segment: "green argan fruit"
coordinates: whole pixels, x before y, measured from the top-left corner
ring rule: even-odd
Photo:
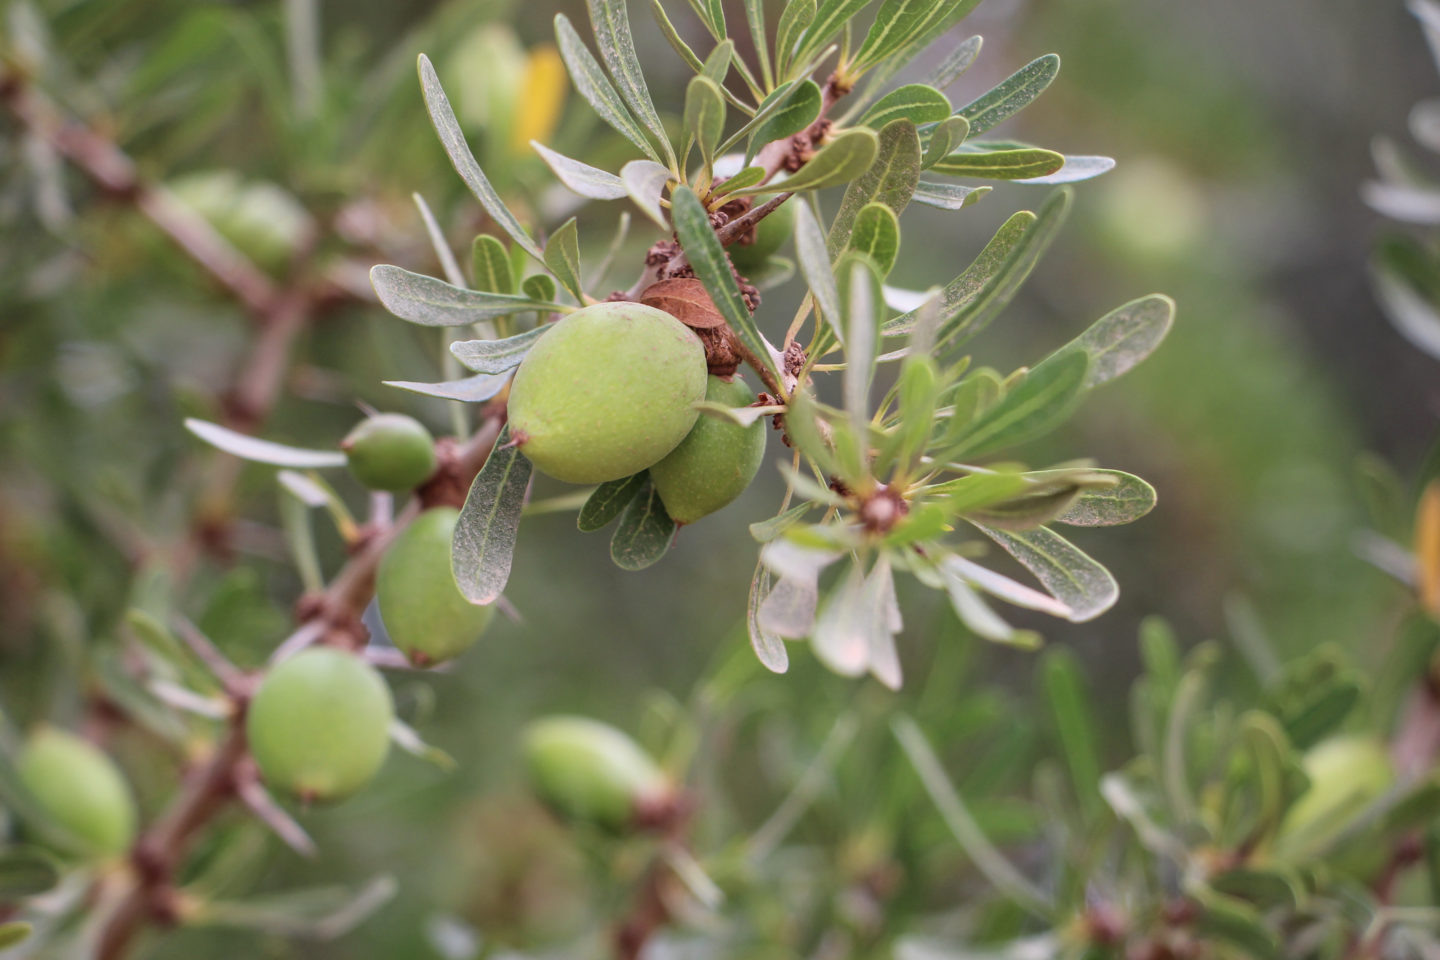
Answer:
[[[565,815],[618,830],[632,824],[647,807],[664,804],[674,793],[670,782],[651,757],[625,733],[597,721],[577,716],[554,716],[534,722],[524,735],[524,754],[532,782],[540,797]]]
[[[1281,847],[1293,846],[1298,849],[1321,847],[1348,827],[1350,818],[1388,791],[1395,782],[1395,772],[1385,745],[1374,738],[1363,736],[1340,736],[1323,741],[1306,752],[1301,765],[1310,782],[1309,787],[1289,809],[1282,823],[1278,837]],[[1355,872],[1368,872],[1363,856],[1357,859],[1347,857],[1347,866],[1356,868]]]
[[[511,435],[538,469],[559,480],[574,483],[598,483],[623,478],[645,469],[675,448],[694,425],[697,415],[693,405],[704,397],[706,376],[705,352],[697,336],[675,318],[659,309],[631,302],[607,302],[590,305],[563,318],[536,343],[518,369],[511,388],[508,407]]]
[[[429,509],[401,532],[387,550],[377,573],[377,595],[380,613],[391,640],[415,665],[426,666],[457,657],[474,643],[492,619],[494,608],[468,603],[455,582],[451,565],[451,543],[459,512],[450,506]]]
[[[722,508],[737,498],[753,480],[763,460],[766,440],[766,425],[763,419],[748,427],[702,414],[686,437],[675,450],[649,468],[650,476],[669,514],[677,523],[688,524]],[[730,382],[712,375],[708,380],[706,400],[734,407],[745,406],[755,401],[755,395],[739,377]]]
[[[288,265],[300,247],[316,228],[311,216],[295,197],[276,184],[264,182],[245,183],[234,170],[219,170],[188,174],[172,181],[169,186],[174,196],[201,216],[241,252],[268,270],[279,271]]]
[[[17,767],[22,783],[42,810],[75,841],[77,853],[106,858],[120,855],[130,846],[136,832],[137,810],[130,788],[112,760],[92,744],[60,729],[43,727],[32,735],[18,757]]]
[[[727,248],[735,268],[743,274],[760,270],[770,258],[782,248],[794,232],[795,213],[793,201],[786,201],[760,221],[755,230],[754,242],[747,244],[734,243]],[[757,207],[772,197],[757,197],[754,202]]]
[[[359,423],[340,444],[347,456],[349,469],[358,481],[370,489],[394,492],[410,490],[427,480],[435,472],[436,462],[433,437],[420,422],[406,415],[389,413],[372,416]]]
[[[349,795],[365,785],[377,773],[388,753],[393,701],[388,687],[375,669],[352,654],[323,646],[306,649],[271,669],[250,703],[246,728],[252,754],[267,784],[309,800],[333,800]]]

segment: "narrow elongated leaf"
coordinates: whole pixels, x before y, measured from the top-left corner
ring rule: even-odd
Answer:
[[[385,385],[422,395],[464,402],[482,402],[490,400],[504,390],[510,379],[509,374],[477,374],[470,377],[455,380],[429,383],[408,381],[384,381]]]
[[[570,309],[556,303],[536,300],[530,297],[468,290],[395,266],[381,264],[370,270],[371,284],[383,306],[396,317],[424,326],[461,326],[528,311],[549,311]],[[543,259],[542,252],[536,256]]]
[[[662,157],[627,107],[568,19],[562,13],[555,17],[557,45],[576,90],[603,120],[653,160],[660,162]]]
[[[568,291],[583,305],[585,301],[580,279],[581,273],[577,221],[573,217],[552,233],[546,244],[544,252],[545,265],[560,283]]]
[[[13,847],[0,852],[0,902],[12,904],[19,900],[45,893],[56,886],[60,880],[59,868],[51,856],[40,849],[29,847]]]
[[[1062,355],[1079,352],[1090,356],[1090,366],[1083,387],[1088,389],[1124,374],[1151,354],[1167,335],[1173,323],[1175,312],[1174,300],[1157,294],[1135,300],[1116,309],[1097,321],[1078,337],[1043,361],[1035,369],[1040,370],[1050,363],[1059,361]]]
[[[816,657],[830,669],[844,676],[859,676],[869,668],[873,632],[881,622],[875,597],[866,588],[866,579],[859,564],[851,562],[845,575],[832,589],[816,619],[810,641]]]
[[[920,170],[920,143],[914,124],[906,120],[898,120],[880,130],[876,159],[865,173],[850,183],[832,223],[827,242],[829,254],[832,260],[846,247],[856,217],[867,204],[878,201],[888,207],[898,216],[904,212],[916,189]]]
[[[1101,803],[1099,781],[1103,770],[1099,754],[1096,720],[1090,705],[1093,697],[1087,690],[1079,665],[1073,653],[1061,647],[1048,652],[1041,663],[1041,681],[1050,711],[1054,731],[1059,740],[1072,783],[1084,813],[1089,817],[1097,813]]]
[[[481,374],[501,374],[518,366],[533,345],[550,327],[543,325],[509,338],[498,340],[479,340],[457,341],[450,344],[450,352],[468,369]]]
[[[621,512],[619,523],[611,539],[611,557],[618,567],[631,571],[642,570],[656,563],[667,552],[674,537],[676,526],[666,511],[658,493],[646,473],[641,486]]]
[[[1064,167],[1065,158],[1062,154],[1042,148],[1027,147],[991,149],[979,144],[971,143],[935,162],[930,169],[935,173],[952,176],[999,180],[1014,180],[1046,177]]]
[[[1037,221],[1037,216],[1029,211],[1020,211],[1008,218],[967,269],[944,287],[940,295],[939,308],[942,321],[942,338],[945,324],[955,318],[963,308],[975,302],[982,292],[998,275]],[[909,334],[918,316],[918,308],[891,320],[884,325],[884,333],[889,336]]]
[[[430,60],[423,53],[417,61],[423,96],[434,128],[455,170],[490,216],[520,247],[540,261],[543,257],[540,249],[528,232],[513,215],[488,180],[471,152],[457,119]]]
[[[1059,185],[1092,179],[1110,171],[1116,166],[1115,159],[1106,156],[1068,155],[1062,167],[1054,173],[1044,176],[1022,179],[1014,182],[1032,185]]]
[[[915,202],[945,210],[959,210],[974,203],[994,189],[988,186],[973,187],[964,185],[930,182],[921,180],[917,185],[913,198]]]
[[[687,87],[684,109],[683,124],[686,136],[694,142],[707,169],[713,164],[716,149],[723,133],[726,115],[725,100],[720,87],[707,76],[695,76]]]
[[[943,91],[956,81],[976,61],[984,40],[979,34],[970,37],[959,45],[938,64],[934,71],[925,79],[925,83]]]
[[[901,49],[921,31],[934,10],[943,0],[884,0],[873,23],[853,60],[856,70],[879,62]]]
[[[944,585],[955,614],[966,627],[981,638],[1002,643],[1015,643],[1018,631],[996,613],[964,579],[949,573],[944,574]]]
[[[747,163],[761,147],[768,143],[788,138],[804,130],[818,118],[822,105],[822,94],[819,87],[813,80],[805,79],[784,92],[777,91],[771,97],[777,97],[777,103],[767,112],[766,104],[762,104],[757,116],[765,115],[766,119],[756,127],[751,147],[746,156]]]
[[[591,199],[606,200],[620,199],[628,194],[619,176],[562,155],[538,142],[532,140],[531,145],[540,155],[555,175],[567,188],[580,195]]]
[[[1118,481],[1115,485],[1084,490],[1073,504],[1056,518],[1057,522],[1075,526],[1107,526],[1125,524],[1143,517],[1153,509],[1157,501],[1156,492],[1150,484],[1136,476],[1116,470],[1097,470],[1092,472],[1113,476]],[[1027,475],[1033,478],[1044,478],[1045,471]]]
[[[1020,532],[1007,532],[976,524],[977,528],[1028,569],[1054,597],[1070,608],[1069,621],[1082,622],[1093,619],[1113,606],[1119,595],[1118,585],[1109,571],[1067,540],[1046,527]]]
[[[456,524],[452,545],[452,567],[457,585],[471,604],[486,605],[496,602],[503,591],[510,573],[517,536],[532,469],[530,461],[521,454],[520,447],[509,442],[508,424],[501,432],[490,455],[473,482]]]
[[[1004,602],[1026,609],[1034,610],[1056,617],[1069,618],[1073,611],[1065,604],[1051,596],[1019,583],[986,567],[956,555],[943,557],[939,567],[947,577],[961,580]]]
[[[625,103],[669,156],[670,148],[668,137],[652,101],[634,45],[625,0],[588,0],[588,11],[602,60],[614,80]]]
[[[874,201],[861,210],[855,221],[848,248],[868,256],[876,265],[881,277],[887,276],[893,267],[898,255],[900,242],[900,230],[897,216],[888,206]]]
[[[820,50],[836,36],[845,25],[855,17],[858,12],[868,5],[869,0],[822,0],[813,21],[801,39],[795,58],[797,62],[802,61],[809,55]]]
[[[967,120],[960,116],[950,116],[938,123],[931,131],[929,141],[926,143],[921,163],[922,169],[928,169],[961,146],[969,135],[969,125]]]
[[[989,91],[957,112],[968,120],[973,134],[983,133],[1014,115],[1043,93],[1058,73],[1061,59],[1055,54],[1048,54],[1034,60]]]
[[[878,151],[878,138],[874,131],[864,128],[852,128],[841,132],[817,152],[803,167],[784,182],[784,190],[794,192],[817,189],[848,182],[862,175],[872,166]],[[774,188],[757,186],[736,192],[736,196],[752,195],[766,192]]]
[[[826,242],[814,214],[807,203],[798,203],[796,217],[796,251],[801,273],[807,284],[821,318],[833,331],[843,346],[843,333],[841,329],[840,300],[836,280],[831,267],[831,258],[826,249]]]
[[[1045,365],[1030,371],[1018,386],[1008,391],[1000,401],[976,418],[957,442],[953,456],[978,456],[1002,447],[1016,445],[1044,435],[1068,417],[1081,393],[1089,362],[1085,354],[1073,353],[1057,359],[1053,365]]]
[[[650,0],[652,14],[663,35],[672,48],[691,69],[698,73],[704,71],[704,65],[699,57],[678,33],[660,0]]]
[[[671,177],[669,170],[661,164],[648,160],[633,160],[623,166],[621,172],[621,179],[629,195],[639,208],[654,222],[664,230],[670,230],[661,202],[665,188]]]
[[[538,303],[553,303],[557,293],[557,289],[554,279],[547,274],[534,274],[523,279],[520,286],[523,294],[533,302]]]
[[[944,121],[950,114],[952,106],[940,90],[921,84],[908,84],[889,93],[868,109],[858,122],[878,131],[895,120],[906,119],[917,125]]]
[[[249,461],[299,469],[315,469],[345,466],[346,454],[337,450],[319,450],[295,447],[263,440],[238,432],[214,423],[188,417],[184,422],[186,429],[207,443],[225,452]]]
[[[1372,276],[1377,296],[1383,309],[1393,326],[1413,345],[1436,359],[1440,359],[1440,287],[1440,272],[1435,269],[1432,252],[1425,246],[1412,237],[1394,237],[1381,241],[1372,265]]]
[[[857,436],[864,437],[868,428],[869,416],[869,391],[874,372],[875,346],[878,340],[877,318],[873,308],[875,292],[878,288],[878,280],[865,260],[842,261],[839,277],[848,293],[845,321],[846,366],[843,375],[844,399],[852,426]]]
[[[776,635],[760,626],[758,619],[758,612],[770,595],[772,578],[771,574],[761,563],[757,562],[749,592],[747,607],[747,627],[752,647],[763,666],[774,673],[782,674],[788,671],[788,652],[783,641]]]
[[[476,291],[509,295],[514,294],[516,285],[514,271],[509,254],[500,240],[488,234],[480,234],[473,240],[471,253],[472,285]]]
[[[700,200],[688,186],[680,186],[672,193],[672,212],[679,241],[697,276],[704,284],[712,300],[745,347],[773,374],[779,375],[769,349],[755,324],[753,317],[742,296],[726,255],[711,225],[709,216]]]
[[[615,519],[643,488],[648,475],[642,472],[632,476],[600,484],[582,506],[577,518],[577,528],[583,532],[593,532],[602,529]]]
[[[788,76],[788,69],[800,38],[813,22],[817,13],[817,0],[789,0],[782,14],[777,27],[775,43],[776,72],[781,77]]]
[[[32,924],[26,921],[8,921],[0,924],[0,950],[7,950],[28,940],[33,933],[34,929]]]
[[[710,80],[718,87],[723,88],[733,60],[735,45],[733,40],[727,39],[714,47],[702,66],[701,74]],[[753,0],[747,0],[748,5]]]

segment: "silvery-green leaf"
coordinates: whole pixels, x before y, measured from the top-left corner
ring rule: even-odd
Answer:
[[[555,281],[547,274],[533,274],[523,279],[520,286],[522,293],[533,301],[539,303],[552,303],[555,299],[557,292]]]
[[[299,469],[318,469],[344,466],[347,461],[344,453],[337,450],[320,450],[294,447],[256,438],[207,421],[187,417],[183,424],[189,431],[207,443],[227,453],[249,461]]]
[[[987,131],[1017,113],[1044,92],[1058,73],[1061,59],[1053,53],[1035,59],[983,95],[959,110],[959,114],[969,120],[972,133],[977,134]]]
[[[1012,605],[1045,613],[1052,616],[1069,619],[1073,612],[1068,605],[1049,595],[1033,589],[977,563],[956,555],[948,555],[942,559],[939,565],[941,571],[946,577],[960,580]]]
[[[1093,619],[1113,606],[1119,595],[1118,585],[1109,571],[1067,540],[1045,527],[1022,532],[1008,532],[974,524],[983,532],[1034,574],[1050,594],[1070,608],[1068,619],[1074,622],[1083,622]]]
[[[661,201],[665,188],[671,177],[670,171],[661,164],[648,160],[633,160],[623,166],[621,172],[621,179],[629,195],[644,214],[664,230],[670,229]]]
[[[370,282],[383,306],[396,317],[424,326],[461,326],[527,311],[551,311],[568,309],[559,304],[535,300],[530,297],[468,290],[395,266],[382,264],[371,268]],[[537,259],[543,259],[543,253],[536,252]]]
[[[898,216],[903,213],[916,189],[920,170],[920,143],[914,124],[905,120],[898,120],[880,130],[876,159],[865,173],[850,183],[833,220],[827,240],[827,248],[832,261],[846,247],[856,215],[870,202],[879,202],[888,207]]]
[[[850,128],[836,135],[817,152],[802,168],[784,181],[784,190],[791,192],[817,189],[848,182],[865,173],[872,166],[878,151],[878,138],[874,131],[864,128]],[[736,192],[736,196],[752,195],[765,192],[770,188],[757,186]]]
[[[943,90],[949,87],[973,64],[979,53],[984,39],[979,34],[970,37],[955,48],[924,81],[928,85]]]
[[[691,138],[699,150],[702,161],[708,167],[713,163],[716,148],[723,133],[726,115],[725,99],[717,83],[705,76],[696,76],[691,79],[686,91],[683,120],[683,126],[687,137]]]
[[[625,0],[588,0],[588,11],[601,56],[624,101],[674,164],[668,137],[650,96],[634,46]]]
[[[922,169],[928,169],[961,146],[969,135],[969,124],[965,118],[957,115],[948,117],[940,122],[931,130],[929,139],[925,146],[921,164]]]
[[[518,530],[532,470],[530,461],[521,454],[519,445],[510,444],[508,424],[501,432],[492,451],[473,482],[456,524],[453,539],[452,566],[457,585],[471,604],[487,605],[495,602],[503,591],[510,573]]]
[[[567,18],[562,13],[555,16],[557,45],[576,90],[603,120],[653,160],[659,162],[663,158],[648,138]]]
[[[788,69],[800,38],[813,22],[817,12],[817,0],[789,0],[782,14],[777,27],[775,42],[776,71],[779,76],[784,77],[788,75]]]
[[[1416,185],[1370,181],[1361,185],[1361,195],[1366,204],[1384,216],[1407,223],[1426,225],[1440,224],[1440,189]]]
[[[1440,359],[1440,311],[1435,302],[1440,289],[1440,272],[1436,268],[1433,255],[1427,246],[1410,237],[1393,237],[1382,241],[1372,262],[1372,278],[1380,304],[1396,329],[1411,343],[1431,356]]]
[[[615,519],[643,488],[648,475],[643,471],[632,476],[600,484],[582,506],[577,518],[577,527],[582,532],[594,532],[602,529]]]
[[[783,285],[795,275],[796,265],[792,259],[772,254],[759,269],[751,269],[746,279],[759,290],[763,292]]]
[[[1044,364],[1030,371],[1017,387],[1010,390],[995,404],[978,416],[956,443],[951,456],[977,456],[1043,436],[1069,416],[1082,391],[1089,364],[1088,355],[1077,352],[1055,357],[1053,364]]]
[[[1083,489],[1078,499],[1066,511],[1056,518],[1058,522],[1075,526],[1108,526],[1130,523],[1148,514],[1155,506],[1157,498],[1154,488],[1141,478],[1118,470],[1094,470],[1089,472],[1115,477],[1115,485]],[[1031,478],[1043,480],[1049,471],[1041,471],[1028,474]]]
[[[778,376],[773,359],[740,292],[729,262],[711,224],[709,216],[700,200],[688,186],[680,186],[671,194],[672,212],[679,241],[697,277],[701,280],[715,305],[742,343],[758,361],[766,366],[770,373]]]
[[[950,114],[952,106],[940,90],[921,84],[908,84],[888,93],[866,111],[857,123],[879,130],[895,120],[905,119],[917,125],[944,121]]]
[[[1042,178],[1054,173],[1063,167],[1066,159],[1063,155],[1047,149],[1034,147],[992,148],[973,141],[935,162],[930,168],[932,172],[949,176],[999,180],[1012,180]]]
[[[442,272],[451,283],[464,286],[464,279],[449,243],[428,204],[419,192],[414,192],[411,196],[420,214],[428,236],[442,268]]]
[[[993,190],[990,186],[971,187],[963,185],[933,182],[921,180],[917,185],[913,198],[915,202],[945,210],[959,210],[974,203]]]
[[[555,175],[567,188],[580,195],[591,199],[606,200],[620,199],[628,195],[624,185],[618,176],[565,156],[532,139],[531,145],[540,155]]]
[[[843,336],[838,289],[831,265],[831,257],[826,248],[826,241],[814,214],[807,203],[799,203],[797,207],[795,233],[796,250],[800,271],[807,284],[821,318],[833,331],[843,347]]]
[[[922,29],[936,7],[948,0],[884,0],[852,63],[858,69],[879,62],[899,51]]]
[[[751,536],[759,543],[767,543],[782,535],[786,530],[800,521],[814,506],[813,502],[805,501],[767,520],[750,524],[749,529]]]
[[[704,69],[704,65],[697,54],[681,37],[664,8],[660,0],[650,0],[652,14],[663,35],[672,48],[691,69],[698,73]]]
[[[466,402],[485,402],[496,396],[504,389],[510,378],[508,374],[478,374],[462,379],[429,383],[408,381],[383,381],[384,385],[431,397]]]
[[[799,41],[795,57],[796,62],[802,61],[810,54],[820,50],[829,43],[871,0],[821,0],[814,19]]]
[[[478,234],[473,241],[471,255],[473,289],[478,291],[503,294],[514,294],[516,286],[515,274],[509,253],[499,239],[488,234]]]
[[[763,418],[785,412],[785,405],[772,405],[733,407],[720,403],[703,401],[694,405],[702,414],[743,427],[750,427]]]
[[[429,59],[423,53],[417,60],[423,95],[433,126],[455,170],[494,221],[523,249],[540,261],[543,255],[534,240],[510,211],[488,180],[470,150],[452,108]]]
[[[544,251],[544,263],[551,273],[581,304],[586,303],[580,280],[581,272],[577,221],[573,217],[554,231],[547,242]]]
[[[965,626],[979,637],[996,642],[1010,643],[1018,631],[997,614],[963,578],[948,573],[945,577],[945,588],[955,614]]]
[[[786,577],[782,576],[772,587],[756,611],[756,623],[762,631],[779,638],[802,639],[808,636],[814,627],[818,597],[818,582],[813,578]]]
[[[843,555],[836,551],[805,546],[788,539],[777,539],[765,544],[760,553],[761,563],[777,576],[805,581],[817,579],[821,571],[838,560]]]
[[[640,489],[621,512],[619,522],[611,540],[611,557],[618,567],[631,571],[642,570],[656,563],[667,551],[674,538],[676,525],[667,512],[647,473]]]
[[[831,670],[845,676],[858,676],[866,672],[870,665],[871,633],[880,619],[875,599],[867,589],[864,574],[858,562],[851,562],[842,578],[831,590],[817,616],[810,642],[817,658]]]
[[[849,248],[867,256],[875,263],[882,277],[888,275],[894,265],[898,255],[900,242],[900,230],[897,215],[887,206],[877,201],[864,206],[856,217],[849,243]]]
[[[775,91],[761,106],[755,118],[766,117],[756,126],[751,146],[746,155],[747,164],[758,149],[768,143],[788,138],[804,130],[818,118],[822,105],[822,95],[819,87],[813,80],[805,79],[787,89]]]
[[[61,877],[58,865],[51,855],[35,847],[10,847],[0,852],[0,902],[12,904],[19,900],[42,894],[54,888],[60,881]]]
[[[895,593],[893,573],[888,557],[882,554],[866,579],[866,591],[873,599],[873,620],[870,635],[870,674],[891,690],[899,690],[904,679],[894,636],[903,628],[903,621]]]
[[[844,309],[846,367],[843,373],[843,386],[846,409],[856,436],[866,437],[870,415],[868,396],[875,368],[876,344],[878,340],[878,319],[874,306],[880,282],[865,259],[843,259],[838,277],[848,295]]]
[[[499,340],[479,340],[457,341],[450,344],[450,351],[467,369],[484,374],[502,374],[518,366],[536,341],[550,328],[546,324],[511,337]]]
[[[733,40],[727,39],[715,46],[707,57],[702,67],[701,74],[713,82],[718,87],[723,87],[734,57],[735,44]],[[747,0],[747,4],[753,1]]]
[[[1097,321],[1077,338],[1053,354],[1034,369],[1039,370],[1068,352],[1083,352],[1090,357],[1090,366],[1083,387],[1088,389],[1123,375],[1146,358],[1160,345],[1172,326],[1175,314],[1175,302],[1168,297],[1156,294],[1135,300],[1116,309]]]
[[[966,306],[973,303],[996,277],[1037,221],[1036,215],[1028,211],[1020,211],[1013,215],[1001,226],[975,259],[962,273],[943,288],[940,295],[940,312],[942,323],[954,317]],[[891,336],[909,333],[913,327],[917,312],[911,311],[884,324],[884,334]]]
[[[1059,185],[1092,179],[1112,170],[1117,165],[1113,158],[1102,156],[1066,155],[1064,165],[1057,171],[1046,176],[1018,180],[1014,182],[1033,185]]]

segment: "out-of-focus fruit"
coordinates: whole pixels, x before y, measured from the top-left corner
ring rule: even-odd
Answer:
[[[633,824],[648,810],[663,806],[673,795],[673,786],[652,758],[625,733],[605,724],[584,717],[554,716],[532,723],[524,737],[525,759],[534,787],[543,800],[567,816],[617,830]]]
[[[794,200],[788,200],[766,216],[756,227],[754,241],[749,244],[734,243],[727,248],[734,266],[743,274],[761,269],[769,259],[781,249],[793,234],[795,217]],[[754,202],[757,207],[772,198],[768,197],[756,197]]]
[[[387,413],[369,417],[358,424],[341,443],[341,449],[346,453],[349,470],[358,481],[370,489],[394,492],[410,490],[422,483],[434,473],[436,466],[433,437],[423,425],[413,418],[402,414]]]
[[[120,770],[110,758],[89,742],[56,728],[42,727],[31,736],[18,757],[17,768],[21,781],[38,805],[74,842],[75,852],[102,858],[119,856],[131,845],[136,831],[137,811],[132,793]]]

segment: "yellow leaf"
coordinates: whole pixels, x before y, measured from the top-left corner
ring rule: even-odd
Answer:
[[[1416,515],[1414,548],[1416,560],[1417,590],[1421,606],[1433,616],[1440,617],[1440,479],[1429,482],[1421,497]]]
[[[566,94],[567,80],[564,65],[556,49],[548,45],[534,48],[527,58],[522,76],[521,98],[515,124],[512,129],[511,149],[518,153],[529,149],[531,139],[546,145],[560,119]]]

